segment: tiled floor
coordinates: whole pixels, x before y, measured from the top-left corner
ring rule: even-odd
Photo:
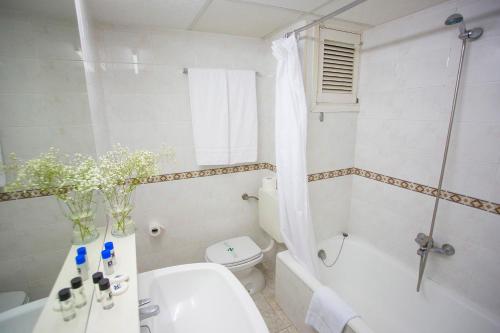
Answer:
[[[275,299],[274,290],[274,267],[270,267],[270,265],[266,265],[266,261],[256,266],[263,271],[266,282],[266,286],[264,290],[253,295],[252,296],[266,323],[270,333],[298,333],[298,331],[287,317],[278,304]]]

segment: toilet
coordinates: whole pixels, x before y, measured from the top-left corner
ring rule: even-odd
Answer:
[[[19,306],[28,302],[29,300],[25,292],[23,291],[12,291],[10,292],[1,292],[0,295],[0,313],[4,312],[8,310]]]
[[[263,261],[264,252],[249,236],[241,236],[221,241],[208,247],[205,253],[205,261],[210,262],[217,263],[225,266],[238,278],[251,295],[261,290],[265,287],[265,282],[263,273],[254,266]],[[271,244],[265,251],[271,250],[275,240],[278,244],[283,242],[280,230],[279,219],[278,202],[275,178],[267,177],[263,179],[263,185],[259,190],[259,199],[258,203],[259,215],[259,224],[264,231],[271,237]]]

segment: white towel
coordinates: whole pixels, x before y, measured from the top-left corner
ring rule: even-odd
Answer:
[[[189,68],[188,73],[190,98],[196,159],[199,165],[222,165],[253,162],[257,160],[257,105],[255,71],[245,70],[201,69]]]
[[[230,164],[245,163],[257,161],[257,109],[256,82],[255,71],[245,70],[228,70],[227,75],[229,103],[229,126],[230,158]]]
[[[223,165],[229,163],[229,124],[228,101],[226,71],[221,69],[200,69],[190,68],[188,72],[190,101],[191,107],[193,132],[195,149],[197,163],[200,165]]]
[[[341,333],[349,320],[359,316],[331,289],[325,286],[316,290],[314,293],[307,313],[305,322],[310,325],[320,333]]]
[[[0,169],[0,188],[5,186],[6,184],[6,177],[4,172]],[[4,164],[3,163],[3,161],[2,148],[0,144],[0,165]]]

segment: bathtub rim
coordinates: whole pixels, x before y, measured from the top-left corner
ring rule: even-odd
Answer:
[[[276,260],[280,260],[284,265],[300,278],[313,293],[319,288],[323,286],[323,284],[298,263],[292,256],[288,249],[277,254]],[[355,317],[347,322],[346,326],[350,327],[354,332],[359,333],[374,333],[373,331],[361,317]]]
[[[442,293],[470,311],[490,322],[493,327],[500,327],[500,316],[484,308],[478,304],[466,298],[455,291],[445,287],[430,278],[426,278],[426,283],[439,288]],[[280,260],[288,269],[300,278],[307,287],[313,292],[319,287],[325,285],[318,279],[311,274],[296,261],[288,250],[277,253],[276,260]],[[412,277],[415,273],[405,264],[389,254],[386,253],[364,239],[356,235],[349,235],[348,242],[355,245],[365,247],[371,252],[384,257],[406,274]],[[358,317],[348,322],[346,326],[350,327],[357,333],[374,332],[362,318]],[[317,249],[327,246],[327,243],[342,240],[342,235],[338,234],[317,243]]]

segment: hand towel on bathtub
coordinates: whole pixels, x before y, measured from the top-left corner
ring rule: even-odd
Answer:
[[[349,320],[358,316],[333,290],[327,287],[321,287],[314,292],[306,317],[305,322],[310,325],[320,333],[341,333]]]
[[[190,102],[192,117],[192,124],[196,158],[198,165],[225,165],[229,163],[229,108],[228,100],[226,71],[222,69],[202,69],[190,68],[188,72]]]
[[[230,153],[230,164],[245,163],[257,161],[257,108],[256,85],[255,71],[245,70],[228,70],[227,75],[229,106],[229,131]]]

